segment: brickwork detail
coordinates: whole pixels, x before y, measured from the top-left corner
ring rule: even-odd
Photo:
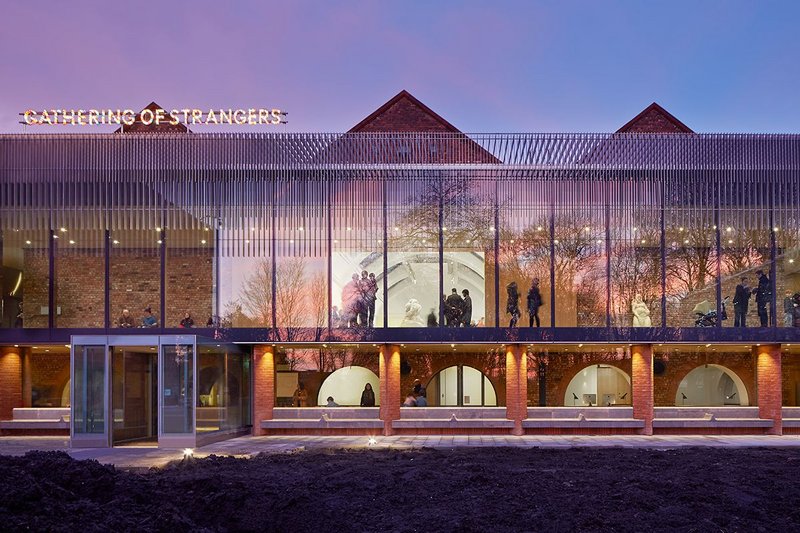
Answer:
[[[770,419],[774,421],[774,425],[768,433],[778,435],[782,434],[782,387],[781,364],[781,354],[780,345],[771,344],[753,347],[757,362],[757,381],[759,417],[765,419]]]
[[[497,398],[497,405],[506,405],[506,386],[504,366],[500,358],[493,355],[474,353],[453,352],[441,354],[418,354],[404,353],[402,357],[411,366],[411,373],[401,376],[401,387],[399,393],[399,398],[401,402],[412,389],[414,380],[419,378],[422,385],[428,387],[431,380],[435,375],[446,368],[457,365],[469,366],[478,370],[488,378],[495,390]]]
[[[15,408],[23,406],[22,393],[22,358],[20,349],[12,347],[4,347],[0,349],[0,420],[8,420],[12,418],[13,410]]]
[[[254,345],[252,370],[253,376],[253,422],[252,434],[256,436],[264,434],[260,426],[261,420],[269,420],[273,418],[273,411],[275,403],[275,368],[274,347],[266,345]]]
[[[516,435],[520,435],[524,433],[522,426],[522,422],[527,416],[527,356],[523,351],[521,345],[516,344],[506,346],[506,418],[515,422],[515,426],[512,433]]]
[[[396,345],[382,345],[379,354],[379,364],[380,396],[381,400],[379,413],[381,418],[384,422],[384,434],[389,435],[393,434],[392,425],[392,421],[400,418],[400,412],[401,402],[400,397],[401,391],[400,387],[401,383],[400,374],[400,348]]]
[[[654,376],[654,400],[655,406],[663,407],[676,406],[676,398],[680,384],[689,372],[706,364],[713,364],[725,367],[735,374],[742,380],[751,403],[755,401],[755,357],[750,353],[723,353],[708,351],[702,352],[659,353],[655,356],[665,364],[665,370],[663,374]]]
[[[635,345],[631,347],[632,391],[633,418],[644,420],[645,426],[641,433],[652,436],[653,430],[654,405],[653,386],[653,354],[651,345]]]

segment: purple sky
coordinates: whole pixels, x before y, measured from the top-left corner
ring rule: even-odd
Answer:
[[[797,132],[800,128],[800,2],[678,1],[663,2],[627,1],[413,2],[322,0],[313,2],[217,1],[94,2],[26,0],[0,3],[0,132],[22,132],[17,113],[28,108],[140,108],[153,100],[165,107],[278,107],[289,112],[287,127],[251,127],[247,131],[345,131],[404,87],[465,132],[613,131],[655,100],[697,132]],[[64,127],[35,130],[64,132]],[[79,131],[108,131],[96,127]],[[218,126],[212,131],[232,131]]]

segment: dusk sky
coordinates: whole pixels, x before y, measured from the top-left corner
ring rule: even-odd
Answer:
[[[798,132],[800,128],[800,2],[682,1],[657,2],[641,1],[403,1],[179,2],[37,1],[4,1],[0,6],[0,95],[0,132],[21,132],[18,113],[30,108],[141,108],[153,100],[166,108],[224,108],[275,107],[288,111],[288,125],[250,127],[247,131],[345,131],[398,92],[405,88],[464,132],[511,132],[614,131],[655,100],[697,132]],[[36,132],[109,131],[101,128],[50,127]],[[200,131],[233,131],[222,126]]]

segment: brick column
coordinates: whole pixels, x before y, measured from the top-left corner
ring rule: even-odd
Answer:
[[[401,397],[400,386],[400,353],[399,346],[386,344],[381,346],[379,353],[380,404],[380,417],[384,424],[384,435],[393,435],[392,421],[400,418]]]
[[[753,352],[756,358],[757,378],[757,399],[759,411],[759,418],[773,420],[774,424],[768,434],[782,435],[782,387],[781,348],[780,344],[766,344],[753,347]]]
[[[23,406],[22,381],[22,364],[21,349],[13,347],[2,347],[0,350],[0,420],[11,420],[14,408]]]
[[[253,363],[252,367],[253,377],[253,404],[252,421],[253,425],[252,432],[253,436],[264,435],[260,425],[260,421],[272,419],[275,400],[275,380],[274,347],[266,345],[256,345],[253,351]]]
[[[519,344],[506,345],[506,418],[515,422],[512,434],[517,435],[523,435],[522,421],[527,418],[527,356]]]
[[[23,402],[22,407],[31,407],[32,393],[31,370],[30,366],[31,364],[31,359],[30,350],[22,350],[21,357],[22,355],[22,392],[23,396],[22,401]]]
[[[648,344],[631,346],[632,372],[632,395],[633,417],[644,421],[645,426],[641,434],[648,435],[653,435],[652,425],[654,414],[653,373],[653,362],[652,345]]]

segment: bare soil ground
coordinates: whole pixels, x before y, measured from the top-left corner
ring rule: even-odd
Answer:
[[[0,528],[5,531],[314,531],[646,531],[800,531],[800,450],[691,448],[663,451],[639,449],[574,449],[464,448],[420,450],[333,450],[264,455],[251,459],[212,457],[186,461],[143,474],[123,471],[91,461],[75,461],[62,452],[32,452],[23,457],[0,456]]]

